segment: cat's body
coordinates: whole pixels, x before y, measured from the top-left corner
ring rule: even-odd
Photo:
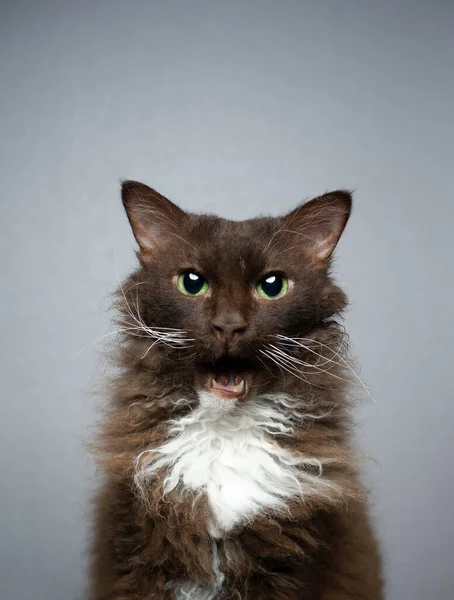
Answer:
[[[91,600],[217,600],[235,598],[242,600],[381,600],[380,561],[367,514],[364,491],[356,475],[355,456],[349,442],[348,364],[343,356],[344,334],[333,320],[345,306],[345,294],[329,278],[329,258],[349,216],[350,196],[338,191],[306,204],[285,217],[233,222],[209,216],[187,214],[148,187],[131,181],[123,185],[123,200],[140,249],[141,268],[121,287],[118,304],[124,316],[120,376],[114,385],[112,402],[103,422],[99,457],[106,477],[97,499]]]

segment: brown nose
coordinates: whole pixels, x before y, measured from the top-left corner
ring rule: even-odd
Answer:
[[[216,337],[220,340],[223,345],[230,345],[247,330],[247,322],[238,315],[233,318],[223,317],[215,318],[212,322],[212,326]]]

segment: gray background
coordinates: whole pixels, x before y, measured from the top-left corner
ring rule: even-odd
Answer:
[[[122,277],[134,265],[133,242],[119,200],[119,177],[135,178],[149,183],[188,209],[214,211],[234,219],[289,209],[301,199],[341,186],[356,187],[356,211],[338,250],[337,273],[353,301],[347,321],[364,378],[383,410],[369,402],[361,412],[361,444],[376,461],[370,463],[367,478],[375,497],[374,513],[385,556],[388,600],[444,600],[454,595],[452,316],[453,273],[451,240],[453,212],[449,174],[453,164],[453,3],[345,1],[111,2],[3,2],[0,16],[1,98],[1,361],[1,424],[0,599],[5,600],[56,600],[82,598],[86,582],[84,553],[94,468],[83,445],[94,419],[94,400],[89,394],[106,367],[99,357],[102,341],[81,349],[109,330],[108,295],[117,281],[115,262]]]

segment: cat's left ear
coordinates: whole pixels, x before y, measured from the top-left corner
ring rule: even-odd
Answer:
[[[151,256],[158,247],[162,247],[172,238],[173,234],[181,233],[182,225],[187,216],[185,212],[161,194],[146,185],[136,181],[122,181],[121,193],[124,206],[132,229],[141,251],[142,257]]]
[[[351,212],[352,200],[350,192],[343,190],[336,190],[313,199],[303,204],[284,217],[287,229],[300,236],[302,244],[306,245],[315,262],[321,265],[326,264],[333,252],[347,223]]]

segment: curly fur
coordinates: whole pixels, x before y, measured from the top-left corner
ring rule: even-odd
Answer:
[[[97,449],[102,478],[96,501],[90,600],[348,600],[382,600],[379,553],[368,515],[366,494],[357,476],[357,459],[350,442],[351,413],[351,369],[345,354],[346,337],[336,320],[346,305],[345,294],[333,283],[329,272],[330,256],[348,218],[350,198],[347,192],[334,192],[305,204],[284,217],[232,222],[210,216],[187,214],[152,189],[130,181],[123,186],[123,200],[140,249],[141,267],[122,285],[117,298],[121,327],[118,358],[119,374],[112,385],[111,400],[103,416]],[[206,389],[207,372],[241,368],[248,380],[247,397],[236,400],[221,399]],[[261,302],[251,291],[259,275],[272,268],[284,271],[292,280],[291,292],[279,302]],[[175,288],[175,273],[190,268],[202,271],[212,284],[204,299],[186,298]],[[248,324],[227,350],[220,347],[211,323],[237,314]]]

